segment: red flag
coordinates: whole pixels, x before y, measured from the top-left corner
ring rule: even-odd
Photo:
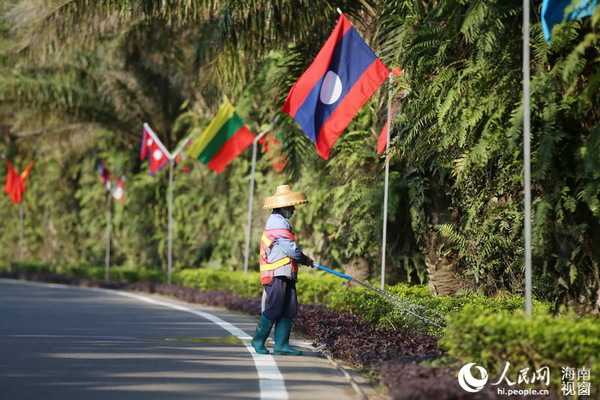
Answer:
[[[140,156],[140,160],[143,160],[149,157],[150,175],[153,175],[159,170],[170,160],[170,154],[163,145],[152,130],[147,124],[144,124],[142,142]]]
[[[386,122],[383,127],[380,133],[378,140],[378,145],[377,154],[382,154],[386,147],[387,141],[387,135],[388,123],[386,118]],[[393,116],[396,110],[396,106],[392,106],[391,111],[392,119],[393,121]]]
[[[387,142],[387,117],[385,123],[379,134],[379,139],[377,142],[377,154],[381,154],[385,150],[385,146]],[[391,72],[396,76],[400,76],[402,73],[402,68],[397,67]],[[392,115],[392,120],[394,119],[394,115],[396,112],[396,106],[392,106],[390,112]]]
[[[347,19],[344,15],[340,15],[337,25],[311,65],[292,87],[282,110],[294,118],[300,125],[305,134],[315,143],[318,154],[325,159],[329,158],[331,148],[359,110],[381,85],[389,74],[388,70]]]
[[[286,165],[286,160],[285,156],[281,152],[281,148],[282,144],[276,135],[271,132],[262,137],[259,141],[263,148],[263,152],[271,163],[271,165],[276,173],[279,173],[283,171]]]
[[[5,182],[4,193],[11,195],[11,201],[15,204],[19,204],[22,200],[23,194],[26,188],[26,180],[35,162],[35,161],[30,162],[26,169],[19,174],[14,170],[14,168],[8,159],[9,158],[4,158],[8,168]]]
[[[106,192],[110,192],[111,189],[110,172],[103,161],[99,158],[97,158],[96,161],[97,168],[100,174],[100,179],[105,188]]]
[[[19,174],[17,174],[9,160],[6,157],[5,160],[7,167],[7,175],[5,180],[4,193],[10,194],[13,201],[13,203],[20,203],[20,198],[18,201],[13,200],[19,195],[16,194],[20,192],[21,187]]]
[[[380,133],[378,141],[378,145],[377,154],[382,154],[385,149],[387,141],[387,128],[388,126],[386,117],[386,122],[383,127]],[[402,68],[398,67],[391,71],[395,76],[400,76],[402,72]],[[396,109],[395,105],[390,109],[391,115],[391,119],[393,120]]]

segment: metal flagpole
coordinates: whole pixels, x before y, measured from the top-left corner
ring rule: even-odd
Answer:
[[[111,209],[112,203],[112,194],[109,192],[107,192],[107,209],[106,213],[107,223],[106,233],[105,256],[105,280],[109,280],[110,256],[110,251],[112,223]]]
[[[187,144],[190,139],[191,139],[192,135],[191,133],[182,141],[181,141],[177,148],[176,148],[172,154],[169,155],[170,159],[174,160],[179,154]]]
[[[385,156],[386,154],[385,165],[385,174],[384,195],[383,218],[382,250],[381,265],[381,289],[385,289],[385,274],[386,252],[387,226],[388,191],[389,189],[389,148],[390,136],[391,122],[392,86],[394,73],[390,73],[389,76],[388,103],[387,128],[387,133]]]
[[[172,265],[172,227],[173,195],[173,161],[171,158],[169,161],[169,175],[168,198],[168,284],[171,285]]]
[[[169,174],[168,197],[168,284],[171,285],[172,275],[172,242],[173,216],[173,184],[174,180],[173,175],[173,167],[174,161],[177,156],[183,149],[187,144],[192,135],[193,134],[189,134],[179,145],[176,149],[172,154],[167,151],[163,150],[167,155],[169,159]]]
[[[167,195],[168,197],[168,265],[168,284],[171,284],[172,266],[172,227],[173,223],[172,220],[173,198],[173,161],[178,154],[184,148],[187,143],[187,140],[182,141],[173,154],[172,154],[167,150],[151,128],[147,123],[144,123],[144,127],[153,138],[162,151],[167,157],[169,160],[169,183]],[[191,133],[187,138],[188,140],[191,136]]]
[[[531,170],[530,166],[531,162],[530,157],[530,50],[529,46],[530,38],[530,7],[529,0],[523,0],[523,125],[524,180],[524,235],[525,257],[525,306],[527,315],[532,315],[532,274],[531,235]]]
[[[269,128],[265,129],[256,136],[252,143],[253,145],[252,159],[250,184],[248,204],[248,215],[247,222],[246,239],[244,261],[244,274],[246,277],[248,270],[251,235],[252,216],[253,206],[254,187],[255,179],[255,172],[257,153],[257,146],[258,142],[265,134],[269,132],[272,127],[271,125]]]
[[[24,212],[22,200],[19,204],[19,224],[20,228],[19,237],[19,254],[21,263],[24,259]]]

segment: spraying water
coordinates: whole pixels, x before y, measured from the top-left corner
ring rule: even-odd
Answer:
[[[429,325],[434,326],[438,328],[443,329],[445,325],[444,318],[426,307],[422,305],[412,303],[393,294],[385,290],[383,290],[368,283],[319,265],[315,263],[314,266],[320,269],[355,283],[371,291],[386,300],[399,310],[415,317]],[[427,313],[427,316],[422,315]]]

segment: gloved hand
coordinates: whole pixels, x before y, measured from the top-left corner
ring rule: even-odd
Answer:
[[[312,258],[308,256],[305,255],[305,259],[303,263],[303,264],[312,268],[314,267],[314,262]]]

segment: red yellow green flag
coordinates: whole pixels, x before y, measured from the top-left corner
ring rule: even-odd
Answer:
[[[187,152],[189,156],[197,159],[204,164],[217,173],[221,173],[226,166],[246,149],[253,141],[255,137],[244,125],[241,119],[230,102],[226,100],[213,119],[199,137],[194,140]]]

